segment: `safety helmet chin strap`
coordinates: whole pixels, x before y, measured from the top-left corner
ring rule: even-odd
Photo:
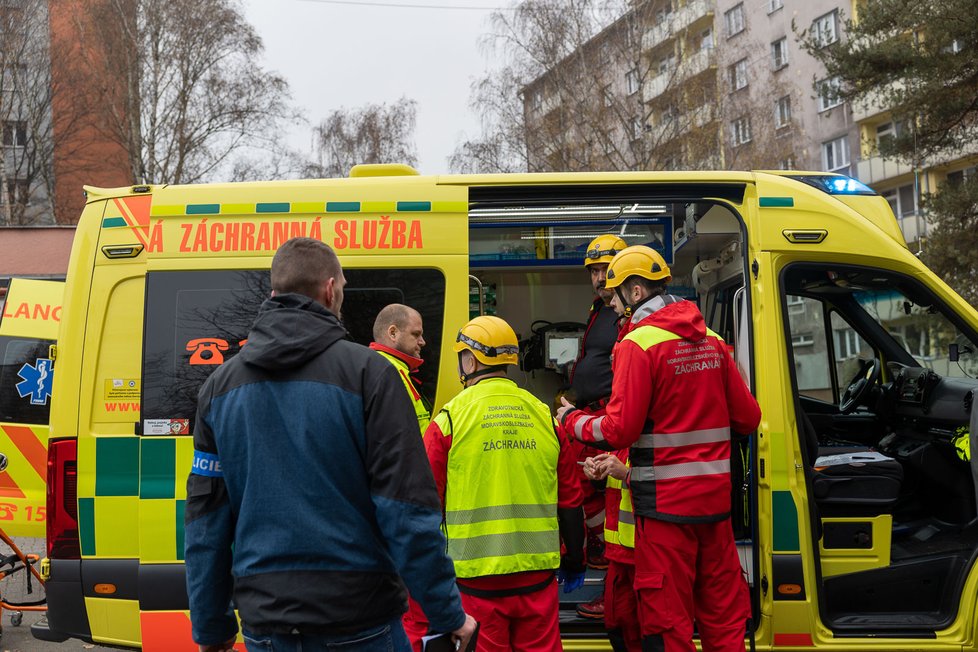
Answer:
[[[635,310],[656,296],[655,294],[650,294],[647,296],[632,304],[627,303],[625,299],[624,294],[621,289],[624,284],[617,286],[614,289],[620,301],[624,307],[624,313],[623,317],[627,322],[635,311]]]
[[[626,301],[624,294],[621,289],[623,284],[622,284],[615,287],[614,290],[619,300],[624,308],[624,317],[626,321],[630,318],[633,310],[633,306]]]
[[[479,369],[467,374],[462,371],[462,352],[459,352],[458,357],[458,368],[460,381],[464,388],[470,380],[493,373],[500,371],[497,367],[486,367]]]

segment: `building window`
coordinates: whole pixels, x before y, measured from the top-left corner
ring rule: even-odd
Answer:
[[[671,53],[659,60],[658,65],[658,74],[665,74],[671,71],[675,68],[675,53]]]
[[[791,343],[793,347],[813,346],[814,342],[814,337],[809,333],[803,334],[793,335]]]
[[[788,57],[787,40],[785,36],[771,43],[772,66],[774,70],[778,70],[788,65]]]
[[[713,49],[714,47],[713,31],[711,27],[703,31],[700,35],[700,51],[708,51]]]
[[[640,117],[636,116],[632,118],[631,125],[631,135],[633,140],[640,139],[645,129],[645,125],[644,120]]]
[[[951,172],[946,175],[946,182],[952,186],[959,186],[965,182],[965,180],[969,180],[974,177],[978,168],[974,167],[970,167],[965,169]]]
[[[532,111],[539,111],[542,107],[542,92],[538,90],[536,91],[532,91],[530,97],[530,103]]]
[[[8,179],[6,183],[6,193],[0,193],[0,204],[6,203],[12,206],[16,205],[23,206],[27,205],[29,197],[29,184],[27,180],[21,179]]]
[[[837,9],[833,11],[816,18],[812,25],[811,34],[814,42],[817,47],[822,47],[838,41],[838,14]]]
[[[742,117],[735,120],[731,123],[732,139],[733,145],[738,146],[751,142],[751,130],[749,117]]]
[[[897,129],[895,123],[891,122],[887,122],[876,126],[876,136],[875,138],[878,150],[881,144],[888,141],[891,142],[897,136]]]
[[[2,142],[5,147],[24,147],[27,143],[27,135],[26,122],[20,121],[8,121],[3,124]]]
[[[775,123],[777,128],[782,128],[788,126],[791,121],[791,107],[790,96],[784,96],[777,100],[775,104]]]
[[[603,104],[606,107],[611,107],[613,104],[613,97],[610,85],[606,85],[602,90],[602,94]]]
[[[728,37],[738,34],[745,30],[745,20],[743,3],[739,3],[724,14],[725,19],[726,33]]]
[[[668,0],[663,7],[659,8],[656,12],[656,17],[657,23],[661,23],[671,18],[673,12],[673,8],[671,0]]]
[[[639,73],[637,69],[633,68],[626,73],[625,77],[627,93],[630,95],[636,93],[639,89]]]
[[[913,184],[909,184],[900,187],[891,189],[882,193],[883,198],[888,202],[894,214],[898,219],[902,219],[913,216],[917,214],[917,208],[916,195]]]
[[[817,81],[819,112],[833,108],[842,104],[842,99],[840,95],[841,82],[839,76]]]
[[[850,162],[848,141],[846,135],[822,144],[823,162],[823,168],[827,171],[839,171],[848,167]]]
[[[678,118],[678,109],[673,105],[669,105],[663,109],[660,114],[660,124],[666,124],[670,123],[674,121]]]
[[[796,169],[795,161],[793,156],[787,156],[789,157],[780,160],[778,165],[780,170],[792,170]]]
[[[738,61],[729,67],[730,83],[733,90],[740,90],[748,85],[747,73],[748,60],[745,58]]]
[[[834,331],[836,348],[836,356],[838,360],[842,360],[855,357],[860,353],[861,347],[861,337],[852,328],[845,328]]]
[[[768,0],[768,13],[772,13],[782,8],[783,6],[783,0]]]

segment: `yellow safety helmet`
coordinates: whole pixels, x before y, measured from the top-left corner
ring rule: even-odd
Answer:
[[[617,253],[625,249],[627,245],[623,239],[613,234],[605,234],[595,237],[588,246],[585,256],[584,263],[585,267],[599,263],[610,263]]]
[[[672,279],[669,267],[661,254],[649,247],[642,245],[633,245],[624,249],[612,258],[607,271],[605,287],[611,289],[618,287],[628,278],[632,276],[639,276],[648,280],[668,282]]]
[[[518,365],[518,356],[519,346],[515,332],[505,320],[494,316],[480,316],[474,318],[459,330],[454,347],[456,353],[466,350],[470,350],[478,361],[488,366],[503,365]]]

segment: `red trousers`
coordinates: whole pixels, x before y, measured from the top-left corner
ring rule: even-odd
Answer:
[[[562,652],[559,628],[559,612],[558,587],[555,580],[541,590],[524,595],[488,598],[477,597],[463,592],[461,598],[463,609],[480,623],[477,652]]]
[[[634,587],[635,565],[609,559],[604,588],[604,617],[605,627],[609,632],[609,636],[615,635],[613,630],[618,630],[619,640],[628,652],[641,652],[641,633],[637,597]]]
[[[745,652],[746,621],[750,616],[749,592],[737,551],[729,519],[713,523],[682,524],[666,522],[641,516],[637,518],[635,555],[636,571],[634,586],[639,600],[639,620],[643,637],[661,637],[663,652],[694,652],[693,631],[695,619],[704,652]]]
[[[423,611],[418,603],[409,597],[408,600],[408,610],[402,617],[402,625],[413,648],[414,652],[422,652],[421,638],[428,633],[428,622]]]

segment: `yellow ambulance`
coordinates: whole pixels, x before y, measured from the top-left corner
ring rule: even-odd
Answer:
[[[43,538],[45,534],[48,423],[53,383],[53,363],[51,351],[56,339],[61,315],[64,284],[60,282],[15,278],[10,280],[0,313],[0,528],[10,536]]]
[[[348,279],[343,315],[353,338],[366,344],[376,311],[393,300],[417,308],[425,320],[423,386],[437,408],[459,390],[452,347],[456,330],[475,312],[493,312],[509,321],[524,341],[518,381],[549,403],[578,350],[593,293],[582,260],[589,240],[605,232],[657,248],[672,266],[672,292],[698,302],[711,328],[726,338],[764,413],[759,430],[734,454],[734,527],[752,594],[753,617],[744,635],[760,650],[976,650],[978,524],[971,462],[959,458],[953,443],[967,423],[978,382],[978,314],[910,253],[887,201],[857,181],[833,174],[792,172],[662,172],[421,176],[406,166],[356,166],[346,179],[214,185],[90,188],[74,242],[58,348],[49,452],[48,621],[33,628],[37,638],[84,640],[157,652],[195,651],[190,635],[183,557],[183,511],[198,387],[211,372],[239,351],[259,305],[269,294],[268,267],[275,249],[293,235],[320,238],[338,251]],[[600,625],[578,620],[569,601],[560,619],[566,650],[610,650]]]

